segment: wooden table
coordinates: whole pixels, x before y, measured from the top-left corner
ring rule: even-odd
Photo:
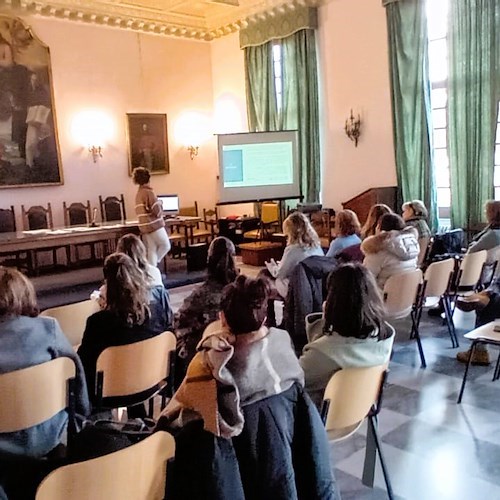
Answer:
[[[99,224],[94,227],[86,226],[76,226],[53,229],[0,233],[0,254],[4,254],[24,252],[28,252],[28,271],[34,271],[33,252],[37,250],[60,248],[68,248],[73,245],[89,243],[95,243],[108,240],[116,240],[128,233],[139,233],[137,221],[127,221],[123,222],[112,222]],[[165,220],[167,227],[177,225],[185,228],[185,238],[188,243],[191,228],[202,219],[198,217],[177,217]]]

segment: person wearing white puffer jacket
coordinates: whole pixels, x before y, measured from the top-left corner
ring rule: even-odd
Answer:
[[[398,214],[385,214],[381,219],[376,234],[365,239],[361,245],[361,249],[365,256],[363,263],[375,276],[378,286],[383,289],[386,281],[392,275],[416,269],[420,249],[418,241],[418,234],[416,229],[410,226],[406,226],[404,221]]]

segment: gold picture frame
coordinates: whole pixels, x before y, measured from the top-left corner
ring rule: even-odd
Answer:
[[[127,124],[129,148],[129,176],[135,167],[145,167],[154,175],[168,174],[170,172],[169,163],[167,132],[167,114],[127,113]]]

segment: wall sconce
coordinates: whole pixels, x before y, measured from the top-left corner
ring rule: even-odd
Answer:
[[[351,108],[350,116],[345,123],[345,132],[347,136],[348,136],[350,140],[354,141],[356,147],[357,147],[360,134],[360,130],[361,124],[360,115],[358,114],[356,119],[353,114],[353,110]]]
[[[94,164],[95,162],[96,164],[98,157],[103,157],[102,153],[102,149],[101,146],[95,146],[93,145],[88,148],[90,153],[91,153],[93,160]]]
[[[191,160],[195,160],[193,159],[198,155],[199,147],[200,146],[196,146],[190,145],[188,147],[187,145],[188,152],[189,150]]]
[[[210,138],[210,121],[208,117],[202,113],[194,111],[187,111],[182,113],[176,121],[175,126],[175,134],[177,141],[181,144],[188,150],[191,161],[199,154],[199,147]]]
[[[113,135],[114,131],[114,124],[110,116],[103,112],[98,110],[87,110],[81,112],[75,116],[72,122],[72,134],[76,142],[89,152],[95,164],[98,159],[103,157],[103,149],[106,144]]]

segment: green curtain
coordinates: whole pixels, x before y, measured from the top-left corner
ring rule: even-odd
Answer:
[[[429,122],[430,124],[430,89],[428,79],[427,40],[427,30],[425,12],[425,3],[421,0],[400,0],[402,1],[387,3],[386,9],[389,44],[389,54],[393,120],[393,128],[396,164],[398,182],[404,202],[420,198],[428,208],[430,225],[435,231],[438,227],[437,206],[437,197],[434,177]]]
[[[321,175],[320,160],[318,76],[315,34],[314,30],[305,29],[281,40],[283,67],[283,94],[282,125],[284,129],[297,129],[299,133],[299,146],[302,169],[301,174],[302,193],[307,203],[314,203],[319,201]]]
[[[299,130],[299,152],[301,163],[301,188],[305,201],[313,203],[319,201],[320,183],[319,107],[316,51],[314,30],[306,29],[298,32],[277,42],[270,42],[257,46],[245,47],[246,92],[249,129],[254,131]],[[283,85],[282,108],[278,113],[274,83],[272,43],[280,43],[282,47],[282,65]]]
[[[247,110],[249,130],[253,132],[260,131],[274,131],[278,129],[278,117],[273,67],[272,46],[272,41],[262,45],[256,46],[252,46],[245,48],[245,66],[246,88]]]
[[[452,224],[456,227],[472,227],[483,219],[483,208],[485,201],[493,197],[493,178],[495,137],[500,81],[500,2],[496,0],[453,0],[450,4],[449,29],[449,104],[448,108],[450,169],[452,199],[451,204]]]

